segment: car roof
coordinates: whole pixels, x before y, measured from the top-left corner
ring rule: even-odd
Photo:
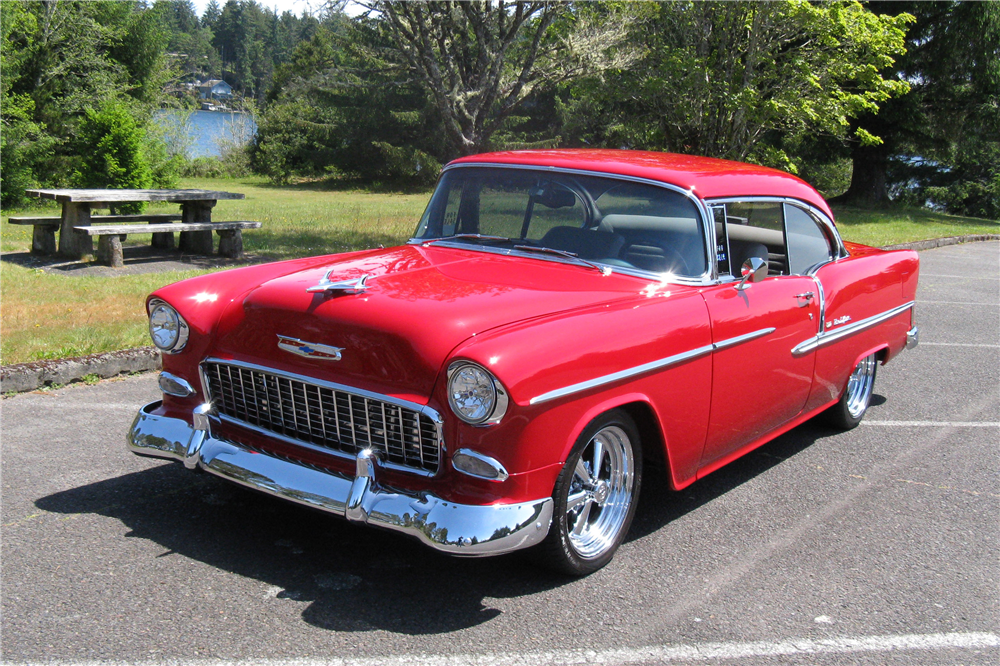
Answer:
[[[691,191],[701,199],[753,196],[791,197],[812,204],[833,219],[829,206],[813,187],[797,177],[782,171],[757,165],[720,159],[661,152],[605,149],[550,149],[494,152],[468,156],[453,161],[448,165],[467,164],[504,164],[549,167],[624,175],[669,183]]]

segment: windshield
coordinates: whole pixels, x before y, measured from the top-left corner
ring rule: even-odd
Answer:
[[[687,196],[663,187],[606,177],[574,175],[538,170],[495,167],[461,167],[445,171],[414,235],[422,241],[443,239],[475,245],[523,250],[525,246],[554,249],[599,264],[688,277],[699,277],[707,271],[707,258],[698,208]]]

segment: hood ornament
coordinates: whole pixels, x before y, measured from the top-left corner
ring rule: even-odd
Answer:
[[[354,294],[363,293],[366,289],[367,280],[372,276],[366,274],[356,279],[351,279],[333,282],[330,279],[331,274],[337,269],[331,267],[317,285],[307,288],[306,292],[313,293],[326,293],[332,291],[339,291],[349,294]]]
[[[278,334],[278,347],[283,350],[301,356],[321,360],[336,361],[340,361],[342,357],[341,352],[345,349],[332,346],[307,342],[294,338]]]

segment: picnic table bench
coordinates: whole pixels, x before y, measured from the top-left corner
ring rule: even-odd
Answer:
[[[211,256],[213,249],[213,231],[219,235],[219,255],[236,258],[242,255],[242,229],[260,228],[261,223],[253,221],[212,221],[211,213],[218,200],[243,199],[244,194],[206,190],[41,189],[25,191],[31,196],[56,200],[62,204],[61,217],[18,217],[7,220],[12,224],[33,225],[32,253],[47,255],[57,254],[72,259],[85,259],[93,255],[93,236],[99,237],[97,259],[117,268],[123,267],[122,241],[130,234],[152,234],[152,246],[164,249],[174,248],[174,232],[180,232],[179,247],[181,251]],[[180,204],[181,214],[91,215],[92,209],[111,208],[132,202],[168,202]]]

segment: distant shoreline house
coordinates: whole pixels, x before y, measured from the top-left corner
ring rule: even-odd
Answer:
[[[215,79],[206,81],[195,85],[201,99],[212,100],[231,100],[233,96],[232,88],[229,84],[222,80]]]

